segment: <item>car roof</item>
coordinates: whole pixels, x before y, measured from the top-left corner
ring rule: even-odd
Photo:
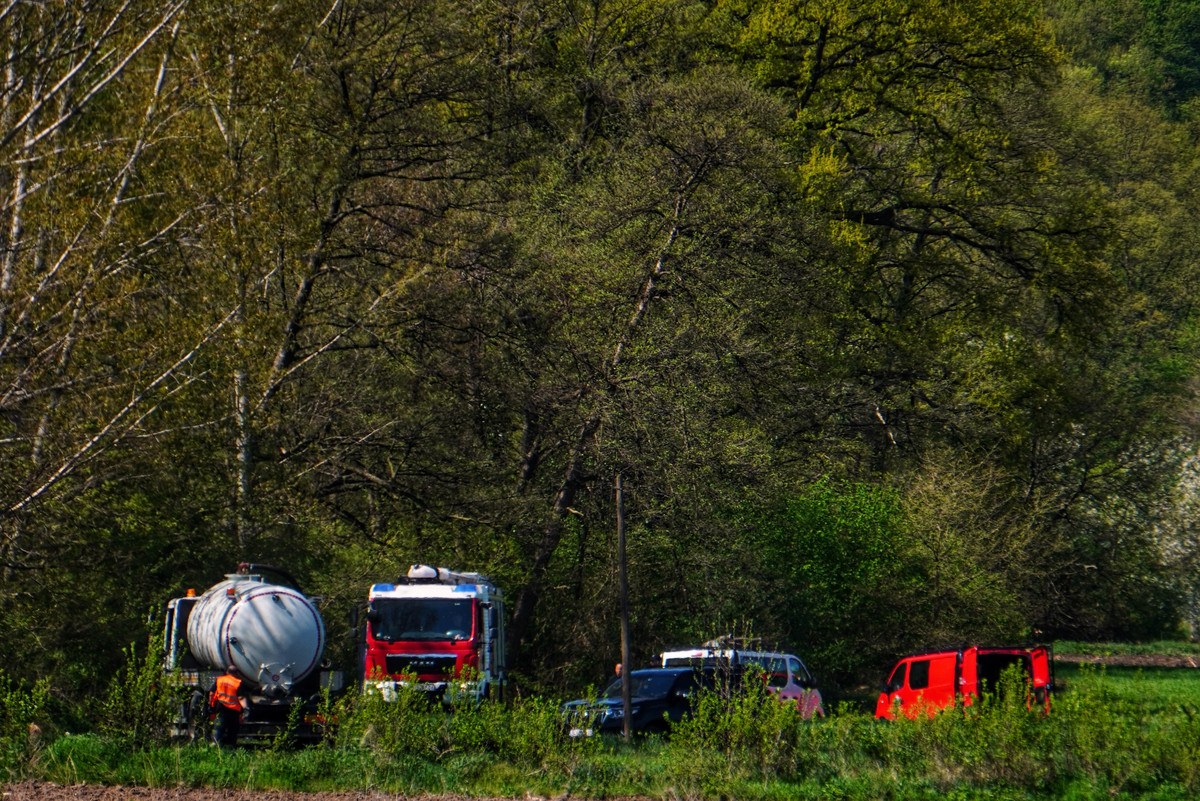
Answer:
[[[786,652],[720,648],[693,648],[689,649],[676,649],[664,651],[659,655],[662,660],[694,659],[694,660],[719,658],[730,659],[735,657],[740,660],[771,659],[785,659],[794,658],[802,661],[799,656]]]
[[[696,672],[701,672],[701,668],[685,667],[656,667],[652,668],[635,669],[631,671],[631,675],[643,676],[658,675],[677,675]]]

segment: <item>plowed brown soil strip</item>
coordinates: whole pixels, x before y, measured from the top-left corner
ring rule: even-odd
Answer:
[[[1200,656],[1189,656],[1185,655],[1173,656],[1148,654],[1105,655],[1055,654],[1055,661],[1066,663],[1083,663],[1100,664],[1117,667],[1178,668],[1200,668]]]

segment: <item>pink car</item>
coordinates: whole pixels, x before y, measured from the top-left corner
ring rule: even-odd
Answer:
[[[769,689],[784,701],[794,702],[804,718],[823,717],[825,713],[822,697],[815,678],[800,658],[792,654],[735,648],[722,641],[714,641],[697,648],[666,651],[661,654],[662,667],[679,667],[708,668],[726,666],[742,671],[757,666],[762,670]]]

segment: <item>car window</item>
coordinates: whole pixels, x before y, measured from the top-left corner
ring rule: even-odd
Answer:
[[[886,691],[890,693],[898,691],[904,687],[908,666],[908,662],[901,662],[894,670],[888,682]]]
[[[788,685],[788,671],[786,661],[780,658],[764,658],[763,663],[768,685],[774,687],[782,687]]]
[[[663,668],[709,668],[728,665],[730,660],[709,656],[702,657],[664,657],[663,662]]]
[[[671,690],[672,694],[681,695],[694,695],[700,686],[700,678],[699,674],[693,672],[684,674],[679,676]]]
[[[924,689],[929,686],[930,668],[930,659],[912,661],[909,671],[909,676],[908,685],[911,690]]]
[[[655,673],[645,674],[633,673],[630,686],[632,697],[663,697],[668,693],[676,676],[669,673]],[[616,678],[605,689],[600,697],[607,698],[620,698],[622,694],[622,678]]]
[[[795,682],[799,684],[810,684],[812,680],[811,676],[801,661],[795,657],[791,657],[788,661],[790,671]]]

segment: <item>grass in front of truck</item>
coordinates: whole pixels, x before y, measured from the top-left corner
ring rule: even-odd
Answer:
[[[1109,668],[1086,665],[1058,665],[1061,692],[1049,717],[1027,711],[1019,694],[971,710],[948,712],[929,720],[881,722],[857,708],[842,705],[823,720],[805,721],[766,695],[733,705],[710,702],[668,740],[650,737],[628,744],[616,737],[570,738],[556,701],[530,698],[508,707],[487,703],[448,714],[420,703],[387,704],[364,695],[339,700],[339,728],[324,744],[297,749],[282,741],[270,747],[222,750],[206,745],[141,745],[111,732],[76,735],[45,733],[34,743],[18,719],[37,710],[15,703],[0,712],[4,741],[0,746],[8,779],[35,778],[70,784],[227,787],[294,791],[337,790],[500,797],[540,796],[777,799],[1076,798],[1200,798],[1200,670]]]

